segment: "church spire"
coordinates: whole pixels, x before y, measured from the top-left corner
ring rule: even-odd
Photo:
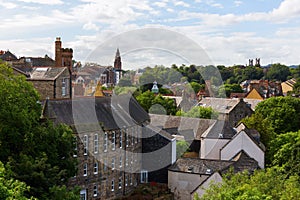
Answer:
[[[116,53],[115,57],[114,66],[115,70],[121,71],[122,69],[122,65],[120,53],[119,49],[118,47]]]

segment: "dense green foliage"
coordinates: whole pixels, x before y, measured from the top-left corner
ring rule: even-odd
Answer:
[[[189,151],[189,145],[190,147],[189,143],[184,140],[179,140],[177,141],[176,142],[176,157],[177,159],[181,157],[185,152]]]
[[[206,200],[230,200],[234,199],[239,200],[249,200],[247,199],[256,200],[283,200],[300,199],[300,183],[299,176],[288,176],[275,167],[264,170],[259,170],[255,171],[253,175],[249,176],[250,175],[246,171],[234,175],[229,173],[223,180],[222,183],[212,184],[201,199]],[[195,200],[200,198],[194,197]]]
[[[175,114],[178,116],[190,117],[195,118],[212,119],[217,119],[219,114],[210,107],[206,108],[201,106],[195,106],[187,112],[181,111],[179,111]]]
[[[22,200],[27,200],[28,198],[24,196],[24,192],[28,191],[31,189],[23,182],[21,182],[10,177],[9,178],[10,171],[6,169],[5,168],[2,162],[0,162],[0,199],[4,199],[11,200],[15,199]],[[35,199],[31,197],[30,199]]]
[[[55,125],[47,120],[41,121],[41,105],[39,102],[39,96],[30,83],[25,80],[25,77],[14,75],[11,69],[7,65],[2,63],[0,66],[0,153],[0,161],[4,163],[11,171],[11,178],[24,182],[31,190],[22,190],[27,197],[33,196],[40,199],[53,199],[53,187],[59,188],[64,186],[69,178],[75,174],[76,167],[76,163],[72,156],[73,152],[73,136],[72,131],[69,127],[62,125]]]
[[[286,133],[300,130],[300,99],[291,97],[273,97],[260,102],[257,106],[253,115],[243,120],[247,126],[258,130],[261,135],[261,139],[263,143],[266,147],[266,163],[272,166],[272,161],[274,158],[275,153],[279,150],[279,146],[275,145],[276,141],[275,139],[280,135]]]
[[[164,98],[161,94],[155,95],[151,92],[149,91],[147,91],[137,96],[136,98],[139,103],[145,110],[146,111],[155,114],[160,114],[175,115],[177,111],[177,108],[176,103],[173,99],[169,98]]]

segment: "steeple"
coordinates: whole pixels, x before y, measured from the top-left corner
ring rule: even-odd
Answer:
[[[119,48],[117,48],[116,55],[115,54],[114,69],[117,71],[121,71],[122,69],[122,65],[120,53]]]

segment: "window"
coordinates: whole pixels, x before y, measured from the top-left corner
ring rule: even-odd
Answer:
[[[142,170],[141,173],[141,183],[147,183],[148,181],[148,171],[144,170]]]
[[[63,78],[62,81],[62,96],[66,96],[69,95],[69,78]]]
[[[134,138],[135,140],[134,135],[135,128],[133,126],[131,129],[131,143],[133,146],[134,143]]]
[[[74,137],[73,140],[74,150],[73,157],[77,157],[78,147],[77,141],[77,137]]]
[[[125,175],[125,186],[128,186],[128,175]]]
[[[129,136],[127,132],[126,134],[126,147],[130,146],[129,145]]]
[[[133,176],[131,173],[129,179],[130,179],[129,182],[130,180],[130,185],[133,185],[132,175]]]
[[[80,193],[80,200],[86,200],[86,190],[81,190]]]
[[[115,150],[115,142],[116,136],[115,131],[112,131],[112,150]]]
[[[87,172],[88,168],[87,163],[84,163],[83,170],[83,176],[87,176]]]
[[[123,178],[119,177],[119,186],[118,186],[120,190],[122,187],[122,179]]]
[[[105,132],[104,135],[104,146],[103,144],[104,148],[104,152],[107,152],[107,148],[108,136],[107,132]]]
[[[93,195],[95,198],[98,194],[98,189],[97,185],[94,185],[93,191]]]
[[[98,152],[98,146],[99,148],[98,141],[98,134],[95,134],[94,137],[94,153],[97,154]]]
[[[136,126],[135,129],[135,143],[139,142],[138,141],[138,126]]]
[[[119,161],[119,166],[121,169],[122,165],[122,156],[121,154]]]
[[[87,155],[88,153],[88,136],[86,135],[84,135],[83,139],[84,151],[84,155]]]
[[[108,159],[104,158],[103,165],[103,170],[106,171],[107,169],[107,160]]]
[[[62,96],[66,96],[66,86],[65,79],[63,79],[62,82]]]
[[[127,152],[125,156],[126,156],[125,160],[126,158],[125,162],[125,165],[128,166],[128,154]]]
[[[120,132],[119,143],[119,147],[122,148],[122,132]]]
[[[114,191],[114,179],[112,179],[111,184],[111,191]]]
[[[97,160],[94,164],[94,174],[98,174],[98,163]]]
[[[116,169],[115,168],[115,160],[116,159],[112,158],[111,165],[112,170]]]

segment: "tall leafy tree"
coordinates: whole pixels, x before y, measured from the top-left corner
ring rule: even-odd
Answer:
[[[289,67],[286,66],[279,63],[275,64],[273,64],[268,70],[266,74],[266,78],[270,80],[286,81],[287,79],[291,74]]]
[[[0,160],[11,169],[12,178],[25,182],[30,187],[30,191],[25,191],[25,195],[29,197],[32,196],[42,199],[52,199],[51,188],[56,186],[61,187],[67,182],[68,178],[75,174],[76,163],[72,156],[73,150],[73,137],[71,129],[63,125],[55,125],[46,120],[42,122],[40,118],[41,114],[41,105],[39,102],[39,96],[31,84],[25,80],[25,77],[15,75],[10,67],[1,62],[0,67],[0,156]]]
[[[253,175],[249,177],[249,173],[246,171],[242,173],[234,174],[230,173],[223,179],[222,183],[212,184],[206,191],[202,198],[198,198],[199,199],[208,200],[232,200],[230,199],[242,200],[246,199],[259,200],[279,199],[283,200],[296,199],[300,199],[300,187],[299,176],[289,176],[289,177],[276,167],[275,167],[264,170],[259,170],[255,171]],[[197,199],[196,197],[193,199]]]

